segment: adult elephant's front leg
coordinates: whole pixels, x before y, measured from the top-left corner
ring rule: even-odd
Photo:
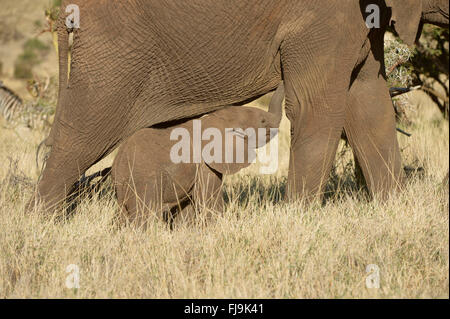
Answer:
[[[345,130],[351,146],[362,169],[366,182],[371,193],[385,196],[400,185],[402,177],[401,160],[401,156],[396,134],[395,117],[394,111],[387,87],[386,83],[382,76],[372,78],[358,79],[352,84],[345,124]]]
[[[337,70],[337,63],[329,60],[327,56],[317,57],[313,56],[310,52],[324,52],[325,49],[304,48],[300,50],[293,44],[289,47],[289,42],[285,42],[282,53],[283,72],[286,90],[286,112],[291,124],[291,146],[288,185],[288,196],[291,200],[297,198],[311,200],[317,196],[321,197],[329,175],[343,127],[345,112],[346,97],[345,80],[335,78],[339,75],[345,78],[344,71]]]
[[[322,197],[324,188],[327,182],[335,156],[343,123],[341,114],[335,117],[328,114],[314,111],[315,108],[319,108],[323,105],[316,102],[303,107],[310,109],[306,113],[295,116],[289,116],[292,128],[291,135],[291,145],[288,182],[288,197],[291,199],[303,199],[312,200],[317,196]],[[295,107],[300,107],[300,104],[295,105]]]

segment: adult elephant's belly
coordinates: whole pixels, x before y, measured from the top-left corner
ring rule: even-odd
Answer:
[[[271,54],[263,55],[253,55],[242,52],[233,56],[220,56],[220,52],[212,53],[209,58],[198,56],[194,58],[187,54],[182,57],[172,57],[168,59],[169,63],[161,67],[164,71],[157,70],[154,74],[149,74],[148,87],[141,94],[136,102],[138,107],[148,106],[148,116],[154,121],[156,115],[159,123],[200,115],[219,109],[226,105],[236,104],[255,99],[275,89],[281,81],[280,58],[276,51]]]
[[[255,6],[251,1],[199,1],[200,6],[190,1],[142,1],[143,8],[140,13],[125,8],[135,6],[128,1],[107,2],[108,24],[100,23],[97,16],[90,17],[90,11],[80,9],[86,23],[75,33],[70,82],[71,88],[81,93],[77,105],[88,105],[99,114],[107,114],[109,122],[120,128],[126,136],[143,127],[205,114],[230,104],[235,104],[256,98],[275,89],[281,81],[279,46],[281,41],[280,26],[284,11],[275,1],[266,0],[267,4]],[[73,106],[74,112],[87,113],[84,109]],[[113,13],[118,14],[113,19],[108,15]],[[116,6],[125,6],[118,12]]]
[[[204,24],[196,23],[178,27],[171,24],[155,25],[150,38],[147,34],[137,41],[143,43],[145,47],[134,48],[130,55],[138,53],[139,71],[133,70],[136,74],[145,74],[145,87],[136,102],[137,107],[146,107],[148,118],[160,122],[170,121],[203,114],[220,108],[226,105],[235,104],[256,98],[275,89],[281,81],[279,46],[280,39],[277,21],[267,22],[278,18],[271,18],[272,11],[264,10],[259,18],[234,18],[241,21],[239,28],[235,27],[223,17],[212,20]],[[121,53],[131,49],[123,47]]]

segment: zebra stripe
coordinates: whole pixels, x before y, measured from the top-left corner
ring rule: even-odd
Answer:
[[[3,85],[3,84],[0,80],[0,115],[4,117],[6,121],[12,121],[15,116],[23,109],[23,103],[22,99],[18,96],[10,89]]]

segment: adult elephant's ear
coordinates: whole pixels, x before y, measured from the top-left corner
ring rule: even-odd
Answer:
[[[395,30],[400,37],[407,45],[412,46],[416,42],[418,35],[421,23],[422,11],[423,7],[422,0],[386,0],[386,5],[392,9],[391,25]]]

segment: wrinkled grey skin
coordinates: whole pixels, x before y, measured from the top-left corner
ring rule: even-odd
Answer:
[[[221,138],[212,138],[202,142],[202,148],[213,141],[221,143],[223,153],[234,154],[234,161],[230,163],[225,163],[224,159],[218,163],[210,161],[202,156],[202,163],[194,163],[192,159],[193,153],[193,120],[167,128],[146,128],[137,132],[126,141],[120,148],[112,166],[112,175],[118,201],[122,209],[122,219],[126,222],[136,222],[140,226],[145,225],[149,217],[153,216],[171,223],[175,220],[191,221],[197,216],[199,221],[209,221],[214,214],[222,212],[223,208],[223,200],[221,188],[223,175],[235,173],[251,164],[248,153],[251,128],[256,132],[255,142],[259,138],[258,134],[264,132],[261,142],[253,146],[259,147],[263,146],[275,136],[270,134],[270,128],[278,128],[282,115],[282,104],[284,97],[284,88],[282,83],[273,96],[269,108],[269,113],[256,108],[233,106],[211,113],[199,119],[201,123],[201,136],[206,133],[209,128],[216,128],[221,134]],[[176,142],[170,140],[172,131],[183,128],[189,132],[191,161],[187,163],[174,163],[170,156],[171,150]],[[237,145],[243,145],[243,163],[236,162],[236,157],[238,152]],[[231,137],[235,141],[226,148],[225,141]]]
[[[387,151],[393,147],[387,141],[396,139],[390,130],[382,129],[394,125],[394,117],[388,109],[393,107],[387,88],[384,60],[384,39],[385,29],[384,25],[381,29],[373,30],[369,37],[370,42],[365,44],[371,47],[371,53],[361,65],[356,77],[350,89],[344,129],[354,153],[356,162],[362,170],[367,185],[372,194],[380,193],[384,196],[388,194],[376,190],[382,190],[386,184],[390,188],[396,188],[401,185],[403,174],[400,163],[400,157],[397,144],[394,151]],[[448,1],[438,0],[387,0],[386,4],[392,12],[389,23],[405,43],[411,46],[419,39],[424,22],[448,28],[449,22],[449,6]],[[387,143],[380,143],[383,139]],[[376,125],[374,120],[381,124]]]
[[[398,187],[402,178],[400,154],[395,129],[395,118],[384,75],[383,36],[386,27],[393,21],[400,36],[408,43],[412,43],[418,34],[421,21],[448,25],[448,4],[443,1],[421,0],[336,0],[322,1],[300,0],[192,0],[188,1],[170,0],[101,1],[69,0],[63,3],[61,13],[67,4],[75,3],[80,7],[81,27],[74,30],[70,78],[67,74],[68,37],[64,13],[58,23],[60,66],[60,89],[55,120],[47,143],[52,149],[37,190],[36,200],[44,202],[46,208],[52,208],[63,200],[81,174],[112,151],[125,139],[140,129],[167,122],[199,116],[232,104],[242,104],[274,90],[283,78],[286,92],[286,113],[291,123],[291,142],[288,193],[289,198],[312,198],[321,194],[329,174],[343,128],[361,166],[371,193],[387,194]],[[381,29],[366,28],[366,6],[374,3],[381,7]],[[29,208],[37,201],[31,200]]]

